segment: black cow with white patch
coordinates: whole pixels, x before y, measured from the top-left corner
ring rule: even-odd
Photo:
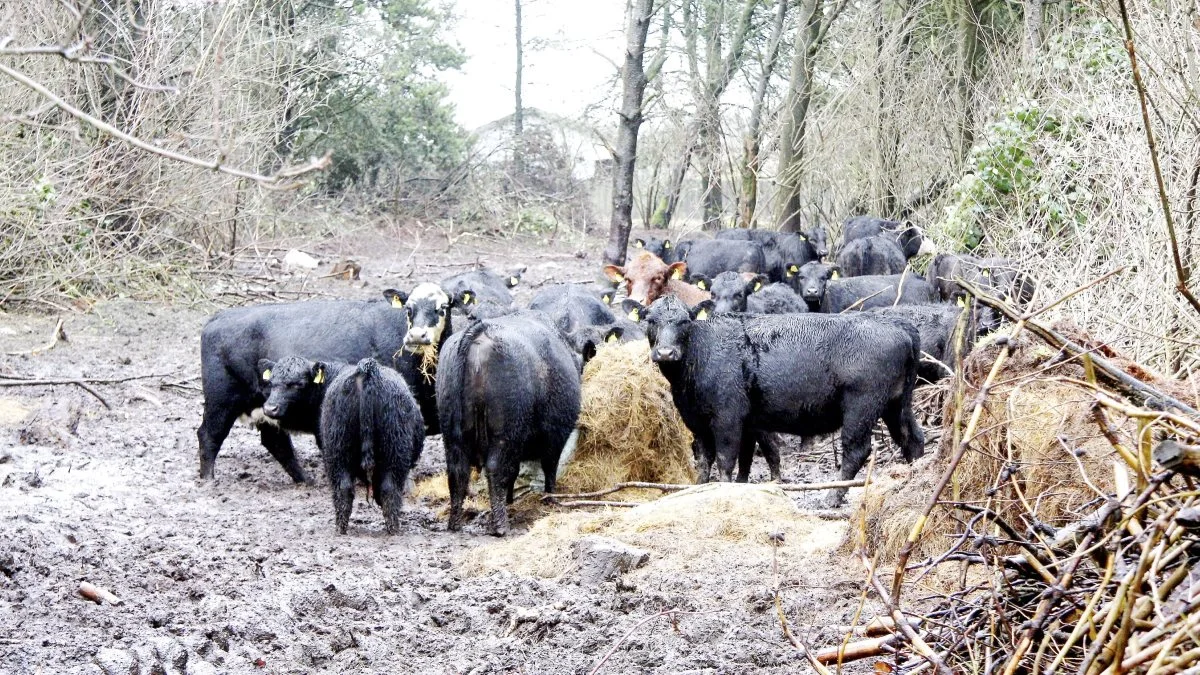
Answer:
[[[841,429],[842,479],[851,480],[868,458],[873,424],[882,418],[907,462],[922,456],[924,437],[910,407],[919,358],[920,339],[916,329],[906,322],[861,314],[838,316],[810,314],[791,316],[758,316],[742,314],[715,314],[699,321],[712,307],[708,301],[692,309],[669,295],[654,303],[645,313],[652,359],[669,382],[676,407],[698,443],[700,478],[705,481],[715,460],[720,480],[731,481],[734,464],[770,431],[811,437]],[[845,490],[831,494],[831,503],[841,503]]]
[[[369,484],[384,514],[386,531],[391,534],[398,532],[405,485],[410,471],[420,457],[425,438],[424,425],[420,410],[405,380],[397,373],[368,358],[353,366],[338,368],[339,374],[328,385],[320,410],[320,444],[334,503],[336,530],[346,535],[353,504],[356,481]],[[317,363],[313,367],[334,370],[332,365]]]
[[[936,291],[923,278],[910,273],[876,276],[877,275],[842,278],[838,266],[821,263],[807,263],[793,278],[793,287],[812,312],[839,313],[851,309],[859,310],[903,304],[925,304],[938,302]]]
[[[514,484],[522,461],[540,461],[545,475],[545,491],[553,493],[558,463],[564,445],[574,429],[580,411],[580,361],[560,332],[550,322],[529,316],[524,312],[477,322],[449,339],[442,354],[437,383],[437,402],[442,423],[451,503],[448,528],[455,531],[462,526],[462,508],[472,467],[481,469],[487,477],[492,519],[491,532],[499,536],[508,530],[506,504],[512,501]]]
[[[900,274],[906,269],[907,261],[904,252],[893,237],[876,235],[852,240],[845,245],[837,258],[837,264],[844,276],[851,277],[870,275],[883,275]]]

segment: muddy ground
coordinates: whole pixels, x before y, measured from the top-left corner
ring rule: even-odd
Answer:
[[[334,534],[332,508],[313,441],[298,437],[296,447],[316,485],[296,487],[245,426],[234,428],[217,462],[217,481],[198,481],[195,431],[200,419],[198,336],[204,320],[221,305],[310,297],[375,297],[385,286],[404,288],[457,271],[478,260],[499,268],[528,265],[518,297],[526,301],[543,282],[591,280],[603,243],[592,240],[552,242],[461,237],[448,247],[446,235],[428,232],[330,241],[305,248],[326,262],[318,272],[289,274],[270,260],[284,252],[265,250],[239,259],[235,274],[214,276],[209,290],[217,302],[183,306],[121,300],[97,303],[81,313],[0,313],[0,353],[44,346],[61,316],[69,341],[37,355],[0,355],[0,374],[40,379],[137,378],[92,387],[111,407],[74,385],[0,388],[0,639],[0,673],[587,673],[624,636],[602,673],[791,673],[808,668],[782,633],[774,602],[769,518],[761,522],[761,536],[703,542],[704,553],[681,567],[669,553],[679,542],[652,539],[649,564],[594,587],[582,583],[569,565],[547,579],[516,572],[469,570],[464,559],[487,560],[489,547],[501,545],[476,522],[461,533],[448,533],[435,505],[412,503],[397,537],[383,535],[380,511],[359,492],[349,536]],[[784,611],[799,636],[821,646],[838,639],[831,626],[849,623],[859,603],[862,574],[856,561],[835,550],[848,521],[812,518],[806,524],[812,536],[787,538],[777,549]],[[831,463],[804,461],[795,453],[784,456],[784,477],[789,483],[833,478]],[[363,284],[316,278],[347,252],[363,264]],[[76,593],[83,580],[109,590],[123,600],[121,605],[94,604]],[[416,474],[435,475],[443,464],[439,439],[430,438]],[[815,507],[820,496],[790,492],[799,507]],[[667,619],[642,620],[669,608],[689,612]],[[753,481],[765,481],[765,467],[757,460]]]

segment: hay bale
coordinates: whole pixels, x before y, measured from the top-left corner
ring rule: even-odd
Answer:
[[[1075,364],[1056,364],[1057,353],[1032,337],[1021,337],[1013,342],[1013,350],[984,407],[975,438],[960,463],[952,482],[943,494],[943,499],[989,507],[1019,531],[1029,526],[1026,514],[1031,513],[1041,522],[1057,525],[1077,520],[1083,507],[1097,497],[1079,470],[1081,463],[1088,479],[1101,490],[1112,491],[1114,451],[1098,430],[1090,412],[1094,398],[1090,391],[1064,378],[1084,379],[1082,368]],[[894,560],[945,469],[953,451],[954,400],[947,400],[941,446],[936,456],[920,461],[909,470],[898,468],[883,471],[866,491],[858,514],[866,519],[866,531],[847,541],[848,546],[864,543],[870,553],[880,552],[882,561]],[[912,559],[916,560],[946,551],[970,514],[938,505],[932,514]],[[963,404],[970,407],[1001,349],[991,340],[977,347],[964,363],[965,388]],[[1127,433],[1131,430],[1127,420],[1111,420]],[[962,411],[964,420],[970,415],[970,409]]]
[[[843,536],[845,522],[827,522],[801,513],[790,496],[775,484],[710,483],[696,486],[632,508],[613,509],[600,513],[579,511],[551,513],[534,523],[526,533],[475,548],[460,561],[466,574],[480,575],[498,571],[549,578],[574,574],[576,563],[570,545],[588,535],[601,535],[651,552],[650,561],[643,570],[676,572],[692,569],[706,569],[730,565],[730,555],[742,564],[759,566],[764,574],[769,570],[772,554],[771,533],[783,533],[785,554],[780,559],[794,565],[800,555],[823,554],[835,548]]]
[[[696,479],[691,447],[692,437],[675,408],[668,383],[649,359],[649,343],[643,340],[603,346],[583,371],[581,411],[578,424],[579,436],[575,453],[558,478],[558,492],[575,492],[599,490],[618,482],[633,481],[672,483],[693,483]],[[611,498],[639,500],[646,496],[633,491],[624,491]]]

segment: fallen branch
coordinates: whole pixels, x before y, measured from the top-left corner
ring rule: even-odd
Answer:
[[[980,302],[997,310],[1015,322],[1024,320],[1025,327],[1053,347],[1074,358],[1088,355],[1099,379],[1128,397],[1150,407],[1173,408],[1196,419],[1200,419],[1200,412],[1190,406],[1131,376],[1105,359],[1050,328],[1033,320],[1032,315],[1024,315],[1007,303],[985,292],[970,282],[958,280],[959,284]]]
[[[565,501],[559,501],[556,499],[552,499],[553,495],[548,495],[542,499],[547,503],[565,507],[636,507],[644,504],[647,502],[629,502],[587,500]]]
[[[892,652],[899,641],[898,635],[888,635],[883,637],[872,638],[820,650],[813,656],[817,661],[824,664],[846,663],[870,657]]]
[[[112,384],[142,379],[147,379],[157,377],[165,377],[165,374],[131,376],[122,378],[88,378],[66,379],[22,379],[18,376],[0,375],[0,387],[33,386],[47,386],[70,385],[77,386],[95,398],[107,409],[111,409],[111,406],[103,396],[89,385],[94,384]]]
[[[108,590],[85,581],[82,581],[78,589],[79,595],[98,604],[102,604],[119,605],[123,604],[123,600],[116,596]]]
[[[723,610],[695,611],[683,611],[679,609],[667,609],[656,613],[645,618],[637,623],[610,648],[601,658],[593,668],[587,675],[594,675],[599,672],[605,664],[622,644],[640,628],[644,625],[659,617],[670,616],[674,624],[677,615],[699,615],[716,613]]]
[[[60,342],[67,342],[68,340],[64,330],[64,319],[59,317],[49,342],[45,345],[28,350],[5,352],[5,355],[10,356],[36,355],[42,352],[48,351],[54,347]]]
[[[547,495],[543,497],[544,500],[579,499],[586,499],[608,495],[626,489],[655,489],[665,492],[679,491],[695,487],[700,484],[672,484],[630,481],[620,483],[605,489],[591,492]],[[844,481],[833,481],[821,483],[778,484],[774,486],[786,492],[796,492],[859,487],[863,487],[867,481],[860,479]]]

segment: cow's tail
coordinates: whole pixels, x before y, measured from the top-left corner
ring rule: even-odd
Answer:
[[[355,384],[358,396],[359,422],[361,450],[361,468],[368,477],[373,473],[375,465],[376,424],[375,423],[377,408],[380,404],[382,394],[379,390],[379,382],[380,376],[378,363],[372,358],[365,358],[358,363],[355,378]]]
[[[472,323],[460,333],[455,336],[455,341],[447,347],[454,353],[442,356],[438,376],[437,389],[446,395],[454,397],[455,404],[443,407],[439,404],[439,416],[443,433],[461,439],[469,427],[473,427],[476,420],[469,418],[473,413],[470,394],[466,385],[470,374],[470,357],[472,348],[479,336],[486,328],[485,322],[478,321]],[[439,392],[439,399],[444,395]]]

